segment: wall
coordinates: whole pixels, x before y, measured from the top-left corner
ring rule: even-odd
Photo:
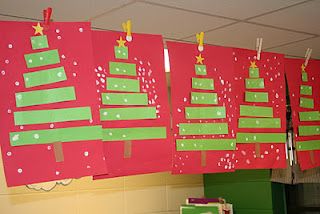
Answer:
[[[168,173],[157,173],[153,174],[124,177],[94,181],[89,177],[73,180],[71,184],[67,186],[58,186],[50,192],[39,192],[34,190],[30,190],[23,186],[11,188],[6,187],[1,158],[0,159],[0,213],[3,214],[87,214],[128,214],[134,213],[147,214],[178,214],[180,204],[184,203],[186,198],[191,196],[196,197],[203,197],[203,180],[202,175],[171,175]]]

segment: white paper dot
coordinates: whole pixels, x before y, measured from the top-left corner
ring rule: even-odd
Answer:
[[[58,171],[56,171],[55,174],[58,175],[61,173]]]
[[[16,171],[20,174],[21,174],[23,170],[20,168]]]
[[[58,29],[55,30],[56,33],[60,33],[60,30]]]
[[[47,146],[47,150],[51,150],[53,148],[51,146]]]
[[[5,70],[2,70],[1,73],[3,75],[5,75]]]
[[[87,151],[85,151],[84,154],[84,156],[87,156],[85,157],[89,156],[89,152]]]
[[[12,152],[7,152],[7,156],[11,156],[12,154]]]
[[[7,58],[5,61],[6,64],[9,64],[9,60]]]
[[[50,128],[54,128],[54,124],[50,124]]]
[[[65,59],[66,58],[64,54],[62,54],[61,57],[63,59]]]
[[[39,134],[35,134],[32,136],[36,139],[39,139],[40,138]]]
[[[20,84],[17,80],[15,83],[16,86],[19,86]]]
[[[8,48],[11,49],[13,48],[13,45],[12,44],[8,44]]]
[[[10,114],[12,111],[13,110],[9,109],[6,111]]]
[[[60,34],[58,37],[57,35],[57,39],[60,40],[61,38]]]
[[[79,32],[83,32],[83,28],[79,28]]]
[[[75,73],[73,73],[73,76],[76,77],[78,75]]]
[[[76,66],[77,64],[76,60],[75,62],[74,60],[73,65]]]

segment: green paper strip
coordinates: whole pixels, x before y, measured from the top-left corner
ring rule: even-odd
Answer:
[[[148,105],[148,97],[147,93],[102,93],[102,103],[105,105]]]
[[[132,120],[151,119],[156,119],[156,107],[135,107],[131,108],[108,108],[100,109],[100,120],[103,121],[123,120]]]
[[[240,116],[257,117],[273,117],[273,108],[271,107],[253,106],[245,105],[240,105]]]
[[[249,74],[250,78],[258,78],[259,76],[259,68],[249,68]]]
[[[31,68],[38,67],[42,66],[55,64],[60,63],[60,61],[59,54],[57,49],[53,50],[52,50],[35,53],[27,54],[24,55],[27,66],[27,68]]]
[[[61,87],[63,88],[58,88],[42,90],[37,90],[26,92],[19,92],[15,94],[16,100],[16,105],[17,107],[21,107],[37,105],[53,103],[75,100],[76,100],[75,90],[74,87]]]
[[[195,89],[210,90],[214,90],[214,81],[213,79],[201,78],[192,78],[192,88]]]
[[[109,70],[110,74],[119,75],[136,76],[136,64],[128,63],[113,62],[109,62]]]
[[[281,119],[279,118],[239,118],[239,128],[281,128]]]
[[[65,67],[58,67],[56,68],[48,69],[35,72],[24,73],[23,75],[26,88],[28,88],[43,85],[59,82],[67,80],[66,74],[64,68]]]
[[[309,111],[307,112],[299,112],[299,117],[300,121],[320,121],[320,115],[319,111]]]
[[[61,128],[55,129],[37,130],[21,132],[10,132],[10,140],[11,146],[33,145],[34,144],[45,144],[59,142],[67,142],[82,141],[95,140],[102,139],[102,126],[83,126],[81,127]]]
[[[176,150],[179,151],[199,151],[218,150],[235,150],[236,143],[236,139],[177,139],[176,142]]]
[[[320,140],[312,140],[308,141],[297,141],[297,151],[305,151],[320,150]]]
[[[186,119],[211,119],[226,118],[226,110],[224,106],[220,106],[222,107],[185,107],[185,115]]]
[[[306,72],[302,72],[301,77],[302,75],[302,80],[303,82],[307,82],[308,80],[308,76]]]
[[[217,93],[209,93],[195,92],[191,92],[191,104],[218,104]]]
[[[247,89],[263,89],[264,87],[264,79],[262,78],[246,78],[245,81],[245,85]]]
[[[179,126],[179,135],[205,135],[224,134],[228,134],[228,124],[226,123],[180,123]]]
[[[71,121],[84,120],[88,120],[92,119],[91,112],[91,108],[89,107],[79,107],[75,108],[68,108],[58,109],[44,110],[22,111],[18,112],[14,112],[14,117],[15,125],[23,125],[36,124],[49,123],[58,122]]]
[[[307,136],[320,135],[320,126],[298,126],[299,137],[300,136]]]
[[[33,36],[30,38],[32,47],[33,51],[34,50],[40,49],[47,48],[49,47],[47,37],[46,35],[42,35],[40,36]]]
[[[215,214],[219,214],[220,212],[218,206],[219,205],[213,206],[207,206],[209,205],[204,206],[186,205],[182,205],[180,208],[180,213],[183,214]]]
[[[207,75],[206,65],[200,65],[196,64],[195,67],[196,75]]]
[[[139,81],[134,79],[116,78],[107,78],[107,90],[115,91],[132,92],[140,92],[140,85]]]
[[[128,47],[121,47],[115,46],[114,48],[114,52],[116,59],[128,59]]]
[[[135,127],[133,128],[107,128],[103,129],[103,141],[118,141],[137,140],[158,139],[163,139],[167,138],[166,129],[166,127]]]
[[[268,102],[268,92],[252,92],[246,91],[245,94],[245,101],[248,102]]]
[[[237,133],[237,143],[285,143],[286,141],[286,133]]]
[[[312,95],[312,86],[302,85],[300,87],[300,94],[303,95]]]
[[[300,107],[304,108],[308,108],[313,109],[314,107],[314,100],[310,98],[308,98],[300,97]]]

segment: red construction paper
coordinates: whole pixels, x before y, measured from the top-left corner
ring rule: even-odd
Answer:
[[[7,183],[8,186],[14,186],[70,178],[77,178],[83,176],[87,176],[106,172],[106,167],[101,140],[86,141],[62,143],[64,156],[64,162],[56,162],[52,144],[40,145],[33,145],[14,147],[10,146],[9,139],[9,132],[82,126],[94,125],[98,125],[98,117],[97,100],[92,98],[97,96],[95,86],[95,75],[92,71],[93,67],[91,36],[90,23],[84,22],[71,23],[51,22],[49,27],[45,28],[43,32],[48,38],[49,48],[38,50],[32,50],[30,37],[35,35],[33,27],[38,23],[32,22],[13,22],[5,21],[0,23],[1,34],[0,49],[0,83],[1,97],[0,108],[1,128],[0,132],[1,138],[2,155]],[[50,109],[72,107],[79,107],[81,106],[91,106],[93,117],[93,121],[78,121],[36,125],[14,126],[13,112],[25,110],[31,110]],[[30,91],[38,89],[45,89],[62,87],[63,86],[74,86],[76,91],[76,101],[63,102],[59,103],[17,108],[15,101],[15,92]],[[58,66],[64,66],[67,77],[67,81],[60,82],[47,85],[25,89],[23,77],[23,73],[56,67]],[[58,64],[30,69],[27,69],[24,54],[37,52],[52,49],[58,49],[60,57],[60,63]]]
[[[234,171],[235,167],[235,156],[234,151],[230,150],[226,151],[205,151],[206,155],[206,166],[201,165],[201,151],[176,151],[176,139],[203,139],[207,138],[224,139],[235,139],[236,135],[237,120],[238,114],[235,103],[235,93],[233,83],[233,72],[232,49],[223,47],[204,45],[204,51],[198,52],[198,45],[173,42],[167,42],[169,52],[170,64],[172,112],[174,140],[173,145],[173,161],[172,172],[176,174],[201,173],[220,172],[227,172]],[[200,123],[215,122],[228,122],[228,134],[222,135],[179,136],[179,123]],[[184,109],[188,106],[226,106],[226,119],[194,119],[190,120],[186,119]],[[195,71],[196,57],[200,52],[204,59],[203,63],[207,69],[207,75],[202,77],[214,79],[214,91],[192,89],[192,77],[200,78],[203,76],[196,75]],[[190,97],[191,91],[204,92],[210,92],[217,93],[218,97],[218,105],[211,105],[191,104]]]
[[[124,158],[124,141],[109,141],[104,142],[104,150],[106,157],[106,161],[108,164],[108,174],[94,176],[95,179],[158,172],[170,170],[171,157],[170,132],[170,119],[164,63],[163,41],[161,35],[133,34],[133,41],[124,43],[128,48],[128,59],[115,59],[114,47],[119,45],[116,41],[121,37],[124,41],[127,35],[121,32],[99,31],[93,31],[93,41],[95,65],[95,70],[97,90],[97,94],[101,97],[101,93],[107,92],[106,87],[106,77],[113,77],[137,79],[140,81],[140,92],[148,92],[148,107],[155,106],[157,109],[157,119],[134,120],[106,121],[101,122],[103,128],[153,127],[163,126],[167,128],[167,139],[139,140],[132,140],[131,153],[131,158]],[[109,71],[109,61],[116,62],[132,63],[136,64],[137,76],[111,75]],[[100,103],[99,108],[114,107],[125,107],[123,106],[112,106],[102,105],[100,97],[99,99]]]
[[[294,134],[294,141],[320,140],[320,136],[299,136],[298,131],[298,125],[320,125],[320,121],[299,121],[299,112],[304,111],[320,111],[320,102],[319,98],[320,90],[320,74],[319,70],[320,66],[320,60],[310,60],[305,70],[308,76],[308,82],[302,82],[301,73],[301,66],[304,62],[304,59],[285,59],[285,67],[286,75],[289,91],[290,103],[292,115],[292,122]],[[320,166],[320,150],[313,150],[314,156],[314,162],[312,162],[311,157],[309,151],[296,151],[299,164],[301,169],[304,170]],[[300,97],[308,97],[314,99],[314,109],[307,109],[299,107]],[[300,85],[302,84],[312,86],[312,96],[300,96]]]
[[[256,129],[246,128],[238,128],[236,132],[263,133],[286,133],[286,90],[284,72],[284,55],[273,53],[262,52],[260,60],[256,60],[257,51],[242,49],[234,49],[233,58],[235,69],[235,73],[234,77],[235,83],[237,106],[247,104],[251,105],[254,103],[245,102],[245,78],[249,78],[249,72],[250,62],[255,61],[259,69],[260,78],[264,78],[265,89],[247,90],[250,91],[255,91],[268,92],[269,99],[269,103],[256,103],[255,106],[264,106],[273,107],[273,118],[281,118],[281,128]],[[256,157],[255,147],[254,143],[243,144],[238,143],[236,150],[236,169],[245,169],[280,168],[286,168],[286,148],[285,143],[280,144],[278,143],[260,143],[260,153],[261,157]]]

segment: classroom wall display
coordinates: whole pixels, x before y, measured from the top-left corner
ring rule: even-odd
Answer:
[[[233,58],[235,69],[234,79],[235,83],[236,98],[238,105],[238,109],[240,116],[238,120],[236,156],[237,160],[236,169],[270,168],[286,168],[286,89],[284,71],[284,56],[281,54],[262,52],[260,61],[256,59],[257,51],[242,49],[234,49],[233,54]]]
[[[301,169],[304,170],[320,166],[320,102],[319,98],[320,90],[320,60],[310,60],[306,68],[304,60],[300,59],[285,59],[285,69],[289,92],[291,110],[292,112],[292,122],[294,134],[294,144],[296,151],[299,164]]]
[[[95,75],[92,71],[93,65],[90,23],[80,22],[75,23],[51,22],[49,26],[42,23],[0,21],[1,34],[0,51],[0,88],[1,92],[0,115],[2,124],[0,132],[2,154],[6,178],[8,186],[13,186],[92,175],[107,172],[103,151],[101,137],[102,133],[97,116],[98,112],[96,95],[95,82]]]
[[[126,33],[105,31],[93,31],[93,39],[95,66],[94,72],[96,76],[95,84],[97,88],[96,92],[99,97],[100,120],[103,127],[103,132],[104,150],[108,167],[108,174],[94,176],[96,179],[121,176],[166,171],[170,171],[171,156],[170,133],[170,114],[167,91],[164,63],[163,41],[161,35],[133,34],[130,42],[126,40]]]
[[[235,167],[236,130],[237,120],[237,114],[235,102],[235,93],[233,83],[233,67],[232,48],[227,48],[207,45],[202,52],[197,51],[199,45],[173,42],[167,42],[170,60],[171,90],[173,129],[173,160],[172,173],[176,174],[199,173],[226,172],[234,171]]]

